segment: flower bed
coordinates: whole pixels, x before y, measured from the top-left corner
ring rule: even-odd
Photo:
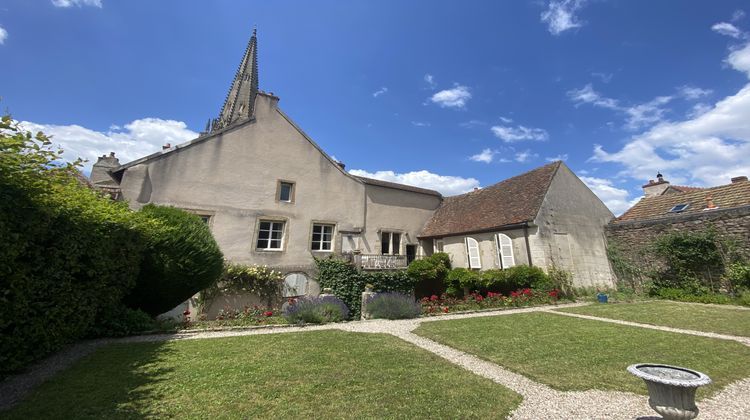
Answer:
[[[191,322],[186,322],[183,326],[184,329],[203,329],[219,327],[237,327],[267,325],[272,325],[285,324],[288,322],[283,318],[280,310],[270,310],[262,308],[256,305],[252,307],[246,307],[242,310],[225,308],[220,311],[215,320],[209,320],[205,319],[205,314],[201,319]]]
[[[462,298],[450,297],[444,294],[440,296],[434,295],[430,297],[425,297],[420,300],[423,315],[435,315],[443,313],[499,308],[514,308],[557,303],[560,297],[560,293],[558,290],[544,291],[539,291],[527,288],[511,292],[508,296],[499,293],[487,292],[484,296],[478,292],[473,292]]]

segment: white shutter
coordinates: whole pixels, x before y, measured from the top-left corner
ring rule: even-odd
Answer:
[[[497,234],[497,243],[498,253],[501,262],[501,266],[503,269],[513,267],[515,264],[513,252],[513,247],[511,238],[504,234]]]
[[[479,246],[478,242],[474,239],[466,236],[465,240],[467,248],[467,252],[469,263],[469,268],[476,268],[481,269],[481,262]]]

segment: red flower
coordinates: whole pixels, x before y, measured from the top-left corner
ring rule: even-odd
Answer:
[[[271,311],[265,311],[264,314],[264,316],[269,317],[273,316],[273,312]]]
[[[188,316],[192,313],[188,310],[190,309],[186,309],[183,313],[184,316]]]
[[[555,298],[557,298],[559,293],[559,291],[555,289],[553,289],[553,290],[549,292],[549,296]]]
[[[445,307],[441,310],[445,313],[448,313],[449,312],[449,308],[447,307]]]
[[[434,301],[438,301],[439,299],[439,297],[438,296],[433,294],[430,298],[430,300],[434,302]]]
[[[528,296],[532,295],[532,292],[530,288],[525,288],[524,290],[523,288],[522,294]]]
[[[511,293],[511,297],[518,297],[521,295],[516,291],[512,291]]]
[[[484,298],[480,295],[476,295],[475,298],[477,302],[482,302]]]

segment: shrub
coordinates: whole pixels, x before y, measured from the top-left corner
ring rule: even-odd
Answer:
[[[316,323],[316,324],[341,321],[347,319],[349,314],[349,310],[344,302],[340,299],[334,296],[324,296],[320,297],[304,297],[296,299],[293,303],[286,307],[283,316],[290,323]]]
[[[357,319],[360,315],[361,303],[361,295],[367,284],[372,284],[375,291],[397,291],[410,294],[414,288],[415,280],[402,270],[390,271],[359,272],[353,265],[343,260],[332,258],[319,259],[315,259],[318,270],[317,280],[322,288],[330,288],[336,296],[343,300],[351,312],[352,317]]]
[[[125,293],[133,286],[140,262],[143,243],[132,214],[124,203],[114,203],[81,184],[75,164],[63,165],[61,153],[52,149],[48,138],[40,133],[34,136],[19,129],[7,115],[0,122],[0,249],[0,365],[0,376],[16,370],[60,348],[67,343],[84,336],[102,310],[117,304]]]
[[[429,295],[443,292],[445,287],[445,279],[451,267],[450,258],[447,253],[440,252],[419,260],[413,261],[408,267],[406,272],[415,282],[415,291],[418,296]]]
[[[367,301],[367,308],[372,318],[392,319],[409,319],[418,317],[422,310],[420,305],[410,296],[397,292],[385,292],[376,294]]]
[[[91,329],[89,330],[87,335],[91,337],[119,337],[132,335],[156,329],[157,325],[151,317],[143,311],[129,308],[120,303],[102,309]]]
[[[750,289],[750,265],[742,263],[735,263],[728,266],[724,275],[723,279],[728,285],[730,290],[733,290],[737,288],[742,289]]]
[[[246,293],[256,295],[265,300],[267,307],[271,307],[280,300],[284,282],[284,278],[281,272],[271,269],[266,266],[236,264],[227,261],[224,264],[222,273],[218,280],[200,293],[200,304],[205,309],[215,297],[221,294],[239,294]]]
[[[452,296],[461,296],[464,290],[475,290],[483,284],[481,283],[482,277],[480,272],[464,268],[453,268],[446,277],[447,286],[446,293]]]
[[[151,205],[146,205],[139,213],[143,218],[154,222],[151,228],[144,232],[146,239],[146,246],[140,272],[134,288],[124,301],[128,306],[139,309],[153,316],[169,311],[192,296],[216,282],[221,274],[223,265],[223,256],[208,227],[198,216],[176,208]]]
[[[726,295],[707,292],[701,293],[691,293],[679,288],[659,288],[656,293],[657,297],[664,299],[687,302],[719,304],[731,304],[735,301],[730,297]]]

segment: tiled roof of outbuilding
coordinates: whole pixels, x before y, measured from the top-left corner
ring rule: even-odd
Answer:
[[[419,237],[441,237],[466,233],[491,230],[497,228],[533,221],[539,211],[552,179],[562,163],[558,161],[505,180],[491,186],[457,196],[447,197],[439,208],[423,229]]]
[[[437,191],[409,185],[396,183],[382,180],[358,176],[353,176],[366,184],[407,191],[414,192],[442,197],[441,193]]]
[[[682,214],[699,213],[704,211],[707,207],[707,196],[711,197],[713,203],[720,209],[725,209],[750,205],[750,181],[739,181],[731,184],[709,188],[699,189],[691,189],[686,192],[661,195],[642,199],[622,215],[612,222],[614,224],[631,221],[637,221],[657,219]],[[671,209],[680,204],[689,204],[686,209],[678,213],[671,213]]]

